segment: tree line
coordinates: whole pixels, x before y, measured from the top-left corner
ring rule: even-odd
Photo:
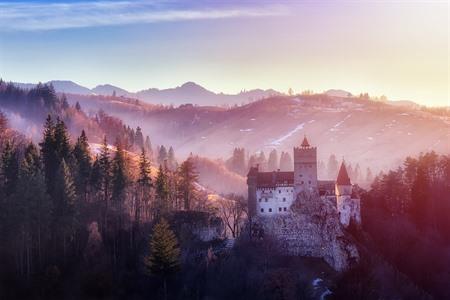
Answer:
[[[264,151],[248,156],[248,151],[244,148],[236,147],[233,151],[232,156],[225,162],[228,169],[243,176],[246,176],[250,167],[254,167],[258,165],[260,171],[274,171],[278,170],[283,171],[292,171],[294,166],[292,157],[288,152],[282,151],[279,156],[277,149],[272,149],[267,159]],[[369,166],[364,171],[357,162],[353,167],[352,163],[347,161],[346,165],[349,176],[353,182],[368,186],[373,181],[374,176]],[[318,174],[319,178],[332,180],[336,179],[339,169],[340,163],[337,159],[335,154],[330,154],[328,161],[326,163],[320,159],[318,162]]]

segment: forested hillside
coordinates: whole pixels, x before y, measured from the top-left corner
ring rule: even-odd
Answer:
[[[70,105],[65,94],[60,95],[56,93],[52,85],[40,84],[30,89],[22,89],[17,87],[11,83],[6,83],[0,80],[0,109],[8,118],[11,127],[21,132],[27,137],[36,141],[40,138],[41,134],[42,121],[49,115],[59,118],[73,135],[76,136],[83,130],[92,142],[100,143],[105,135],[107,136],[111,145],[118,141],[124,148],[134,150],[139,152],[141,148],[145,146],[148,153],[152,151],[151,143],[148,136],[145,136],[140,127],[132,128],[124,123],[121,119],[109,115],[99,108],[87,114],[78,101]]]
[[[138,161],[128,153],[118,141],[112,150],[105,138],[98,154],[92,156],[87,136],[83,130],[73,143],[63,120],[47,116],[43,130],[43,136],[38,144],[22,139],[13,139],[6,116],[0,114],[0,141],[0,260],[2,267],[0,271],[0,296],[8,298],[61,297],[74,293],[80,297],[90,297],[112,292],[107,288],[131,271],[134,278],[146,277],[139,270],[145,267],[142,259],[150,250],[145,245],[148,239],[150,224],[164,216],[169,216],[176,210],[207,212],[206,195],[197,189],[197,176],[191,159],[184,161],[176,170],[167,165],[160,166],[157,174],[151,174],[150,161],[143,147]],[[68,289],[68,284],[74,279],[78,284]]]
[[[363,230],[370,236],[371,242],[366,245],[373,251],[384,258],[397,270],[410,278],[415,285],[422,288],[436,299],[446,299],[450,297],[450,292],[447,284],[450,280],[450,222],[448,216],[450,212],[450,159],[450,155],[438,155],[432,151],[416,157],[409,157],[405,159],[401,167],[376,177],[369,191],[363,194],[362,201]],[[373,276],[374,272],[372,268],[366,276]]]

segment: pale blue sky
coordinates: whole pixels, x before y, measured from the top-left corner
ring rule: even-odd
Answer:
[[[384,94],[393,99],[410,99],[427,105],[449,105],[448,1],[339,1],[102,1],[48,1],[0,2],[0,76],[6,80],[25,82],[46,81],[56,79],[71,80],[89,87],[104,83],[110,83],[132,91],[153,87],[165,88],[179,85],[187,81],[194,81],[212,90],[232,93],[251,88],[272,88],[284,91],[291,87],[296,91],[307,89],[321,91],[331,88],[342,88],[354,93],[365,92],[376,95]]]

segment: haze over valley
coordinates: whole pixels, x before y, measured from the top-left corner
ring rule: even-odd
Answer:
[[[152,139],[156,145],[172,145],[177,149],[177,153],[183,157],[193,153],[214,159],[227,158],[235,147],[244,147],[250,154],[261,151],[268,153],[273,149],[280,151],[289,151],[298,144],[299,138],[306,134],[320,147],[319,158],[325,162],[332,153],[341,158],[346,157],[365,166],[370,166],[375,170],[379,171],[400,163],[403,157],[433,150],[439,153],[450,152],[449,137],[450,122],[445,112],[447,108],[442,108],[444,115],[431,112],[412,102],[379,101],[358,95],[354,96],[342,90],[330,90],[322,94],[300,94],[289,96],[273,90],[253,90],[235,95],[215,94],[191,82],[176,88],[167,90],[150,89],[145,91],[153,91],[153,95],[148,99],[144,91],[132,93],[110,85],[98,86],[91,90],[69,81],[51,81],[57,93],[65,94],[70,104],[75,105],[78,101],[87,113],[94,114],[100,109],[123,120],[125,124],[135,127],[140,126]],[[14,84],[20,87],[31,88],[33,84]],[[408,147],[397,147],[396,143],[408,145]],[[37,130],[28,128],[25,132],[35,132]]]

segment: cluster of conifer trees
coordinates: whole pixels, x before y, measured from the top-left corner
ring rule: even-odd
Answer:
[[[100,151],[93,156],[85,131],[72,143],[64,121],[58,118],[54,119],[49,115],[45,122],[42,141],[37,145],[31,142],[13,140],[9,138],[6,119],[2,114],[0,120],[0,263],[2,267],[0,277],[13,275],[20,282],[30,283],[51,276],[64,276],[78,264],[86,261],[92,233],[91,229],[94,223],[105,254],[101,259],[106,259],[113,270],[124,264],[129,259],[142,266],[142,255],[149,251],[141,246],[148,239],[149,225],[172,211],[194,209],[199,195],[197,191],[197,175],[190,157],[178,167],[170,169],[165,160],[153,177],[151,163],[144,146],[139,155],[126,151],[118,140],[114,147],[108,144],[105,136]]]
[[[361,209],[364,232],[368,233],[371,239],[364,241],[368,249],[382,256],[396,270],[407,276],[415,284],[437,299],[447,299],[450,295],[448,288],[444,282],[449,282],[450,278],[449,273],[450,259],[448,252],[450,241],[450,222],[448,216],[450,212],[450,155],[439,155],[434,152],[421,154],[418,158],[407,157],[399,168],[377,175],[369,191],[361,195]],[[373,276],[375,268],[371,266],[365,276]],[[358,285],[361,285],[361,277],[358,277]]]
[[[247,157],[245,148],[234,148],[232,155],[226,162],[228,169],[241,175],[246,176],[250,167],[258,165],[260,171],[275,171],[279,169],[281,171],[293,171],[293,161],[291,155],[287,152],[282,151],[279,157],[277,149],[271,149],[267,160],[264,151],[260,151],[258,154],[254,154]],[[334,180],[337,176],[338,170],[340,164],[335,155],[331,154],[326,164],[322,161],[318,161],[318,172],[319,178]],[[372,182],[373,178],[372,170],[368,167],[363,175],[360,165],[356,163],[354,168],[350,162],[346,162],[347,169],[352,182],[362,184],[368,185]]]
[[[434,152],[428,152],[416,158],[409,157],[405,159],[403,165],[394,170],[389,171],[376,176],[371,188],[369,195],[372,200],[377,202],[380,208],[389,215],[394,216],[407,215],[418,227],[423,228],[431,227],[438,231],[450,241],[450,223],[446,214],[450,212],[450,201],[448,201],[450,177],[450,156],[446,155],[439,155]]]
[[[235,148],[233,151],[232,157],[227,160],[226,164],[228,169],[241,175],[246,176],[250,167],[254,167],[258,164],[260,171],[273,171],[279,169],[282,171],[289,171],[293,169],[293,162],[291,156],[288,152],[282,152],[278,160],[278,155],[277,150],[274,149],[270,152],[268,161],[266,158],[264,151],[262,151],[257,154],[253,154],[248,157],[247,156],[248,153],[245,148]]]

